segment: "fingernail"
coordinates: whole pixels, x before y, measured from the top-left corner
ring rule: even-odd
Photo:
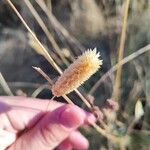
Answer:
[[[69,106],[61,113],[60,118],[60,123],[66,127],[69,128],[76,128],[81,125],[83,124],[85,118],[85,114],[81,109],[76,106],[71,105],[67,105]]]

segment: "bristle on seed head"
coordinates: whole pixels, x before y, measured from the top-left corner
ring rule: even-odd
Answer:
[[[90,49],[86,51],[74,61],[75,62],[71,64],[58,79],[54,85],[52,87],[52,91],[53,95],[57,96],[58,97],[69,93],[80,86],[82,84],[87,80],[89,79],[91,75],[92,75],[99,69],[102,64],[102,60],[99,59],[100,55],[99,51],[97,54],[96,48],[92,50]]]

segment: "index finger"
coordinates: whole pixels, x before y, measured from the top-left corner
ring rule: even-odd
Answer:
[[[45,100],[33,98],[23,97],[18,97],[0,96],[0,107],[1,111],[3,114],[7,114],[6,116],[8,119],[10,123],[10,124],[3,124],[3,121],[0,122],[0,127],[2,127],[2,126],[9,131],[16,132],[16,131],[20,131],[26,128],[26,127],[30,128],[32,126],[48,111],[50,111],[50,112],[63,105],[65,105],[65,103],[62,103],[51,100]],[[85,112],[87,117],[85,119],[85,123],[93,122],[95,121],[95,117],[92,114]],[[8,107],[11,109],[5,109],[5,112],[3,109],[5,104],[6,107]],[[9,125],[12,124],[13,124],[13,128]],[[49,105],[49,107],[47,110],[47,106]]]
[[[44,100],[36,98],[25,97],[19,96],[0,96],[0,102],[4,102],[5,104],[9,104],[8,105],[13,107],[14,106],[22,107],[26,108],[25,107],[33,109],[37,109],[42,111],[46,111],[46,109],[50,111],[52,111],[57,108],[65,104],[66,103],[62,103],[54,101],[53,101],[50,99],[44,99]],[[48,104],[49,106],[47,109]]]

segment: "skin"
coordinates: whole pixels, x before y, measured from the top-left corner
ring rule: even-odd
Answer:
[[[95,122],[95,117],[89,113],[84,111],[75,105],[59,103],[55,101],[36,99],[24,97],[9,97],[1,96],[0,99],[0,150],[6,150],[4,149],[11,150],[48,150],[56,148],[56,147],[61,150],[69,150],[73,149],[80,150],[84,150],[88,149],[89,144],[87,139],[79,132],[78,133],[77,128],[85,124],[90,124],[90,122]]]

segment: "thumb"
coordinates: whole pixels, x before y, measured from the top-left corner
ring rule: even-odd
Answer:
[[[86,116],[84,111],[78,107],[74,105],[68,104],[69,105],[64,105],[58,108],[51,112],[49,112],[38,122],[36,126],[35,126],[27,132],[22,135],[10,148],[9,150],[28,150],[26,149],[35,150],[48,150],[53,149],[59,145],[62,141],[68,137],[70,133],[84,123],[85,118]]]

